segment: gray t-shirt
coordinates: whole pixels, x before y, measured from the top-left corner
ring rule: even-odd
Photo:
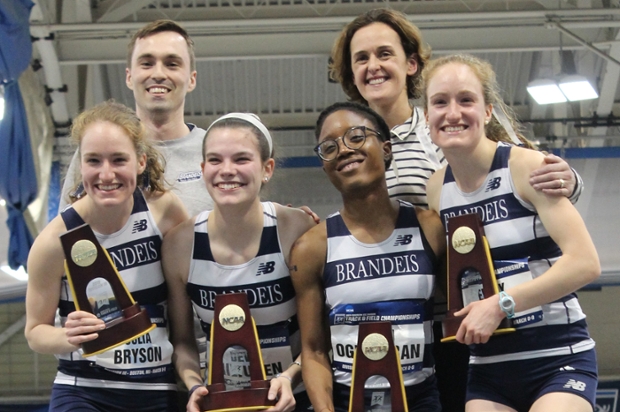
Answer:
[[[187,135],[178,139],[156,142],[156,147],[166,159],[165,178],[171,189],[181,200],[192,217],[200,212],[213,209],[213,202],[206,188],[205,183],[202,178],[202,172],[200,166],[202,159],[202,141],[206,131],[192,124],[187,124],[191,132]],[[68,168],[62,191],[59,210],[63,210],[69,201],[68,195],[75,185],[76,181],[80,180],[78,152],[76,151]]]

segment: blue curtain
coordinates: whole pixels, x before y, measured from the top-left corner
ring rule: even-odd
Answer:
[[[0,123],[0,196],[5,199],[8,212],[7,225],[11,233],[10,237],[8,263],[14,269],[26,264],[28,254],[33,238],[26,225],[23,214],[27,207],[37,197],[37,182],[32,153],[25,109],[17,81],[20,75],[28,66],[32,52],[29,28],[29,18],[30,10],[34,4],[29,0],[0,0],[0,81],[4,87],[5,109],[4,118]]]

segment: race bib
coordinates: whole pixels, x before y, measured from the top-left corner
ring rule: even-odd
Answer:
[[[506,290],[518,285],[532,280],[533,278],[529,268],[528,259],[516,259],[514,260],[502,260],[494,261],[495,273],[500,291]],[[537,306],[525,311],[517,312],[512,320],[513,327],[520,328],[543,321],[543,314],[542,307]]]
[[[129,342],[107,351],[94,357],[96,364],[112,372],[125,376],[133,376],[138,377],[163,375],[169,371],[171,367],[173,347],[169,340],[163,314],[164,308],[159,305],[150,305],[146,308],[149,313],[151,321],[158,326],[152,331]]]
[[[394,342],[399,352],[400,360],[403,373],[409,373],[422,370],[425,344],[424,323],[424,301],[396,301],[359,304],[343,305],[332,309],[330,316],[333,356],[333,366],[343,372],[351,373],[353,366],[353,356],[357,344],[359,322],[382,321],[388,321],[392,323],[392,327]]]

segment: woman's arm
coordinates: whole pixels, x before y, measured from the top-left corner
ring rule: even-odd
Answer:
[[[50,354],[68,353],[79,349],[79,344],[98,338],[97,331],[105,328],[104,322],[88,312],[80,311],[74,311],[68,317],[64,328],[55,327],[55,317],[60,295],[61,281],[64,271],[64,253],[58,236],[66,231],[62,218],[56,217],[41,233],[36,239],[30,251],[28,261],[28,269],[29,277],[26,298],[26,318],[25,335],[31,349],[39,353]]]
[[[572,203],[576,203],[583,189],[583,181],[576,171],[569,166],[567,162],[560,157],[552,154],[545,155],[541,164],[529,173],[530,178],[529,183],[535,189],[549,195],[564,197],[568,197]]]
[[[305,212],[301,209],[297,208],[286,207],[276,203],[274,203],[278,221],[278,234],[285,259],[288,265],[290,258],[290,251],[294,242],[306,232],[317,224],[312,216]]]
[[[203,385],[203,380],[201,376],[198,350],[194,334],[194,317],[190,299],[186,292],[186,286],[189,272],[194,232],[194,219],[190,218],[173,229],[165,236],[162,246],[162,264],[168,289],[168,306],[170,337],[174,348],[173,361],[176,370],[188,389],[196,385]],[[191,401],[198,397],[206,395],[206,388],[194,391]]]
[[[326,324],[324,292],[322,281],[323,266],[326,258],[327,242],[325,223],[321,223],[300,237],[292,247],[289,268],[296,293],[297,309],[297,314],[300,326],[302,345],[302,373],[307,391],[315,411],[334,411],[332,390],[333,390],[331,365],[328,357],[329,343],[328,329]]]
[[[562,251],[562,256],[553,266],[537,279],[509,290],[508,293],[515,293],[516,310],[521,311],[536,306],[553,301],[573,292],[598,278],[601,269],[597,252],[584,222],[579,213],[571,203],[565,198],[553,198],[533,189],[526,178],[528,170],[532,170],[537,164],[537,159],[525,150],[517,150],[511,158],[510,165],[517,191],[522,198],[534,206],[550,236],[558,245]]]
[[[445,173],[446,168],[445,167],[432,174],[427,183],[427,198],[429,209],[439,214],[440,199]]]

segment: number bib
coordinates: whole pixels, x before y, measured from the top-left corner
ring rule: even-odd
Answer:
[[[514,260],[502,260],[494,261],[495,272],[500,290],[506,290],[518,285],[532,280],[533,278],[529,268],[528,259],[516,259]],[[513,326],[519,328],[531,325],[543,321],[543,312],[541,306],[537,306],[525,311],[517,312],[512,320]]]

